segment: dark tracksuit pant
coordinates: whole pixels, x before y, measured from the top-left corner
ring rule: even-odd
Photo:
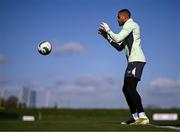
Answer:
[[[143,62],[129,62],[125,73],[123,89],[122,89],[124,94],[129,107],[132,114],[138,112],[138,113],[143,112],[144,112],[143,106],[142,105],[141,98],[138,92],[137,91],[137,85],[141,78],[142,73],[145,63]]]

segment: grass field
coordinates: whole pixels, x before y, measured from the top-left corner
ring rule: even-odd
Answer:
[[[174,129],[163,128],[159,128],[152,126],[137,126],[121,125],[120,122],[127,119],[129,116],[129,110],[117,109],[63,109],[20,109],[18,110],[0,110],[0,131],[167,131],[171,130],[172,131]],[[159,109],[155,110],[146,110],[147,113],[150,119],[152,124],[161,125],[165,125],[180,126],[180,120],[168,122],[169,121],[152,121],[151,117],[153,113],[178,113],[179,116],[180,114],[180,110],[178,109],[169,109],[161,110],[163,109]],[[22,120],[22,116],[25,115],[31,115],[35,116],[36,120],[37,121],[31,122],[23,122]],[[13,115],[11,116],[13,117],[9,117],[9,114]]]

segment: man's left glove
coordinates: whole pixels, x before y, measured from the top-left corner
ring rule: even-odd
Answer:
[[[105,39],[109,38],[107,36],[107,31],[106,33],[103,29],[99,28],[98,31],[98,33],[104,37]]]
[[[110,32],[111,30],[108,25],[107,23],[103,22],[100,24],[100,29],[104,30],[106,33]]]

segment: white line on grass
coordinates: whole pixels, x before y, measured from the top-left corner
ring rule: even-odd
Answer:
[[[180,127],[170,126],[163,126],[152,124],[148,124],[151,126],[153,126],[159,128],[167,128],[175,130],[180,130]]]

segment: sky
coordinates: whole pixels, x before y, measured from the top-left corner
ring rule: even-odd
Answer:
[[[6,98],[11,95],[19,96],[24,86],[29,87],[37,91],[37,107],[52,107],[56,104],[60,107],[87,108],[128,108],[125,99],[122,93],[123,77],[127,63],[124,52],[118,52],[110,46],[106,40],[97,33],[97,29],[102,21],[107,22],[113,32],[118,33],[122,28],[118,26],[117,19],[117,13],[120,9],[127,8],[131,11],[133,20],[140,25],[141,31],[141,44],[147,60],[142,79],[138,86],[138,90],[141,94],[144,106],[148,107],[152,106],[165,107],[180,107],[180,104],[176,102],[180,99],[180,51],[180,18],[179,14],[180,10],[180,2],[177,0],[141,0],[137,1],[127,0],[113,0],[109,1],[101,0],[75,0],[77,1],[69,0],[0,0],[0,93]],[[37,51],[37,45],[43,41],[47,41],[51,43],[53,48],[51,53],[47,56],[40,55]]]

